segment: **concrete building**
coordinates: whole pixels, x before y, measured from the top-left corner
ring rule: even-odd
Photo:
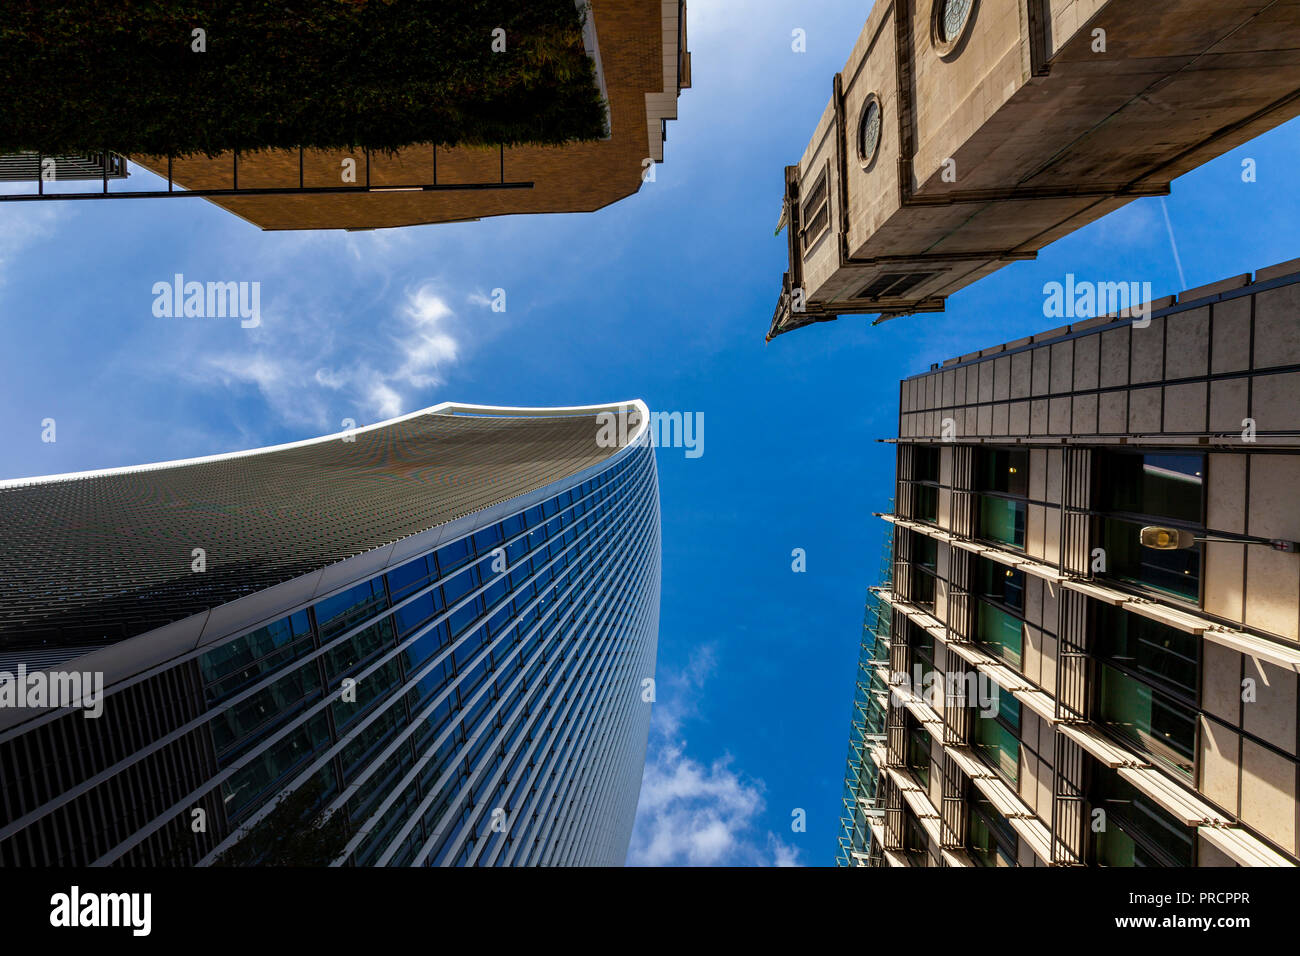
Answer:
[[[603,140],[565,145],[494,148],[414,146],[389,154],[354,152],[268,150],[248,154],[177,158],[134,156],[130,159],[189,190],[282,190],[278,194],[210,197],[212,201],[265,230],[324,229],[357,230],[476,219],[511,214],[594,211],[637,192],[651,164],[663,161],[667,121],[677,117],[677,95],[692,82],[684,0],[582,0],[590,10],[584,40],[608,106],[609,135]],[[354,162],[352,185],[370,187],[362,192],[294,194],[288,191],[300,186],[319,189],[343,186],[342,165],[346,159]],[[524,188],[498,188],[506,184],[531,184]],[[420,184],[443,187],[436,190],[420,189]]]
[[[856,769],[852,751],[841,862],[895,865],[1000,865],[1294,866],[1300,858],[1300,720],[1300,510],[1300,264],[1300,259],[1156,301],[1145,318],[1097,317],[949,360],[901,383],[896,492],[890,570],[878,593],[881,620],[871,629],[876,647],[864,650]],[[886,711],[870,720],[868,704]]]
[[[0,866],[177,865],[267,861],[271,846],[300,865],[621,865],[626,855],[642,777],[650,711],[641,689],[655,667],[661,579],[657,479],[645,405],[637,403],[544,410],[446,404],[368,427],[282,446],[179,462],[0,482]],[[625,445],[601,440],[604,416],[626,418]],[[334,822],[325,833],[304,826],[323,812]]]
[[[1040,248],[1138,197],[1165,194],[1174,178],[1300,113],[1300,5],[1259,0],[1181,0],[1177,4],[1125,0],[877,0],[798,164],[786,168],[782,223],[788,223],[788,267],[767,337],[844,314],[874,314],[884,318],[943,309],[946,296],[1013,261],[1034,258]]]

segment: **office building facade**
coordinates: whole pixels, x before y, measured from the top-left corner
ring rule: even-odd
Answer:
[[[445,404],[384,423],[294,444],[162,465],[4,482],[0,487],[0,577],[8,583],[0,623],[0,673],[99,675],[104,690],[98,707],[0,706],[0,865],[174,865],[289,862],[312,865],[527,865],[622,864],[629,840],[642,776],[650,710],[643,688],[655,667],[660,571],[657,477],[644,404],[564,409],[515,409]],[[600,440],[602,421],[626,417],[624,445]]]
[[[1263,0],[1181,0],[1177,5],[1130,0],[877,0],[843,70],[828,82],[830,98],[798,163],[785,168],[782,223],[788,224],[788,265],[766,338],[851,313],[891,317],[943,310],[947,296],[1012,262],[1035,258],[1039,249],[1139,197],[1167,194],[1175,178],[1300,113],[1300,7]]]
[[[840,858],[843,864],[922,866],[1293,866],[1300,860],[1298,727],[1300,649],[1300,515],[1293,504],[1300,476],[1300,259],[1153,302],[1145,316],[1100,316],[950,360],[901,383],[895,508],[883,517],[892,524],[892,564],[876,593],[881,619],[861,669],[886,673],[889,693],[868,676],[858,695],[885,712],[883,718],[856,717]]]
[[[607,136],[601,140],[553,145],[515,144],[496,149],[462,146],[415,145],[390,152],[355,150],[262,150],[236,156],[228,152],[214,157],[131,156],[131,160],[188,190],[249,190],[246,196],[214,196],[210,200],[264,230],[331,229],[357,230],[472,220],[500,215],[593,211],[636,193],[664,157],[667,122],[676,118],[679,92],[691,85],[691,60],[687,44],[687,14],[685,0],[580,0],[577,5],[586,17],[582,41],[594,64],[599,91],[607,106]],[[351,162],[353,192],[328,192],[342,185],[341,163]],[[298,186],[316,189],[312,194],[292,195]],[[257,196],[257,190],[278,192]]]

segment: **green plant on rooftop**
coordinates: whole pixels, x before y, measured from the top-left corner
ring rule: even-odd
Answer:
[[[49,155],[99,152],[180,156],[280,148],[395,150],[420,143],[449,146],[552,145],[599,139],[606,134],[606,111],[582,37],[582,15],[571,0],[178,0],[127,0],[108,4],[87,0],[9,0],[0,21],[0,81],[8,92],[0,127],[0,153],[34,151]],[[506,52],[493,52],[493,30],[504,29]],[[205,53],[192,50],[194,29],[204,30]]]

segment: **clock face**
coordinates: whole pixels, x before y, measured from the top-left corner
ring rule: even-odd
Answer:
[[[969,15],[973,0],[943,0],[942,19],[941,17],[942,38],[945,43],[952,43],[958,39]]]
[[[868,105],[863,115],[861,129],[860,151],[863,162],[869,163],[874,157],[880,141],[882,116],[879,102],[873,99]]]

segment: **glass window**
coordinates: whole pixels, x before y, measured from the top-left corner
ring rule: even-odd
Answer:
[[[1112,666],[1102,664],[1099,669],[1098,721],[1124,737],[1144,751],[1190,778],[1193,774],[1197,719],[1195,711],[1178,703]]]
[[[1092,807],[1105,810],[1104,822],[1093,838],[1094,861],[1101,866],[1189,867],[1194,865],[1194,831],[1174,818],[1112,770],[1094,765]]]
[[[977,537],[1007,545],[1022,550],[1025,545],[1026,505],[1023,501],[979,495],[977,499],[979,504]]]
[[[1098,457],[1099,492],[1097,509],[1103,511],[1163,518],[1199,526],[1202,522],[1204,456],[1177,454],[1130,454],[1114,452],[1099,452]]]
[[[997,696],[998,710],[997,715],[986,717],[979,711],[975,712],[975,746],[989,764],[1014,786],[1018,784],[1020,747],[1019,735],[1020,727],[1020,705],[1013,695],[994,684],[989,684]]]
[[[446,575],[465,564],[471,557],[469,538],[463,538],[439,549],[437,553],[439,567],[441,574]]]
[[[273,671],[312,650],[314,645],[308,613],[304,610],[213,649],[198,659],[208,701],[214,703],[229,697]]]
[[[978,601],[976,611],[976,641],[1018,671],[1022,666],[1023,643],[1023,621],[986,602]]]
[[[1097,484],[1098,536],[1106,557],[1106,575],[1145,585],[1192,602],[1199,601],[1200,545],[1185,549],[1161,550],[1142,547],[1138,536],[1144,526],[1172,526],[1182,530],[1203,531],[1204,455],[1099,452],[1097,456]]]
[[[987,867],[1016,867],[1017,834],[1007,819],[981,794],[973,792],[968,804],[968,839],[972,856],[979,865]]]
[[[928,788],[929,784],[931,764],[930,753],[931,738],[929,732],[918,724],[909,712],[907,721],[908,725],[907,766],[922,787]]]
[[[1095,656],[1194,704],[1198,701],[1200,641],[1197,637],[1151,619],[1096,601],[1090,601],[1088,607],[1092,615]]]
[[[398,600],[428,583],[430,578],[429,563],[427,557],[422,556],[391,571],[387,574],[390,593],[394,601]]]
[[[1199,602],[1200,560],[1200,547],[1196,546],[1188,549],[1162,550],[1142,547],[1140,543],[1140,531],[1148,522],[1131,522],[1103,516],[1100,520],[1100,541],[1106,557],[1106,574],[1119,579],[1141,584],[1191,602]]]
[[[317,624],[322,642],[327,642],[347,630],[373,616],[387,605],[383,579],[379,577],[358,585],[319,602],[314,606]]]
[[[1029,451],[1022,449],[1001,449],[981,448],[976,451],[974,487],[976,491],[1011,495],[1024,498],[1028,493],[1028,477]]]

